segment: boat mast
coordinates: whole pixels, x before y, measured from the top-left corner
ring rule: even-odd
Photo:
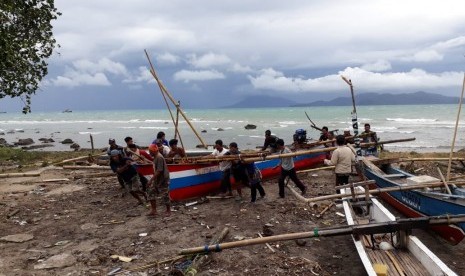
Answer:
[[[150,65],[150,71],[152,75],[155,79],[156,80],[170,113],[173,123],[175,126],[175,138],[178,134],[182,144],[181,136],[180,136],[178,128],[178,118],[175,120],[172,114],[167,101],[166,96],[168,97],[177,110],[177,114],[181,114],[182,118],[183,117],[190,127],[201,143],[203,147],[207,148],[207,144],[204,141],[191,123],[190,121],[183,111],[180,106],[180,102],[175,100],[166,88],[158,77],[148,54],[146,50],[144,50],[145,53]]]
[[[352,125],[354,132],[354,144],[356,152],[357,158],[360,159],[362,155],[361,149],[360,142],[358,127],[358,123],[356,107],[354,93],[353,87],[352,83],[350,79],[349,80],[343,76],[340,77],[350,86],[353,107],[353,111],[351,112],[352,116]]]

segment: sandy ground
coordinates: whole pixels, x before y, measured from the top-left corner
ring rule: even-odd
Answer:
[[[122,268],[122,275],[182,275],[179,270],[189,265],[189,259],[183,259],[172,264],[168,263],[157,266],[156,262],[176,257],[180,249],[204,245],[227,226],[230,231],[224,241],[232,241],[256,237],[263,232],[265,223],[271,225],[270,229],[275,235],[293,232],[312,231],[314,227],[327,227],[345,225],[345,218],[339,215],[344,210],[333,207],[320,218],[316,215],[331,202],[322,202],[316,209],[296,200],[288,191],[285,199],[278,199],[277,180],[265,182],[267,197],[254,204],[249,203],[249,189],[244,189],[245,198],[242,202],[231,199],[212,199],[189,206],[179,203],[173,205],[174,211],[170,217],[164,217],[162,211],[157,218],[147,218],[144,214],[148,211],[144,206],[135,207],[135,200],[129,196],[123,198],[115,176],[88,177],[105,171],[77,171],[54,169],[43,171],[40,177],[0,178],[0,236],[19,234],[30,234],[34,238],[20,243],[0,242],[0,275],[105,275],[116,268]],[[356,253],[350,236],[309,238],[298,245],[294,240],[269,244],[274,252],[265,245],[258,245],[226,250],[210,255],[207,264],[200,268],[197,275],[364,275],[365,271]],[[465,245],[450,246],[433,234],[420,231],[415,231],[426,245],[459,275],[465,275]],[[308,197],[333,193],[333,175],[331,171],[319,171],[312,174],[299,174],[309,189]],[[131,263],[112,258],[112,254],[132,258]],[[70,181],[40,182],[46,179],[68,178]],[[127,271],[149,264],[153,266],[136,272]]]

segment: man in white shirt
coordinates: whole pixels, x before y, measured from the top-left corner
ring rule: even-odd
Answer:
[[[284,181],[287,176],[294,182],[301,191],[303,196],[305,195],[307,188],[297,177],[296,171],[294,167],[294,162],[292,157],[287,157],[279,159],[280,161],[276,167],[281,166],[281,173],[278,181],[279,189],[279,195],[281,198],[285,198],[284,189],[285,184]],[[284,146],[284,142],[283,139],[278,139],[276,143],[277,145],[278,153],[281,154],[291,153],[290,149]]]
[[[232,189],[230,180],[231,172],[231,165],[232,165],[230,161],[220,161],[219,163],[219,167],[223,174],[222,176],[220,189],[223,196],[227,191],[229,196],[232,196]],[[223,146],[223,141],[221,140],[216,140],[215,143],[215,149],[211,154],[211,155],[216,157],[223,156],[228,152]]]

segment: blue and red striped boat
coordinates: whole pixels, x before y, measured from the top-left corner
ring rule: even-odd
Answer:
[[[170,175],[170,196],[173,201],[179,201],[186,200],[190,198],[205,196],[218,191],[220,187],[220,182],[222,174],[216,161],[212,163],[196,163],[174,164],[168,164]],[[311,168],[322,164],[326,156],[326,152],[313,153],[305,154],[294,157],[294,162],[296,170],[301,170]],[[277,176],[280,174],[280,168],[274,168],[279,163],[279,159],[269,159],[255,162],[256,166],[261,170],[263,181]],[[137,165],[137,170],[142,174],[146,176],[153,175],[153,169],[152,165]]]

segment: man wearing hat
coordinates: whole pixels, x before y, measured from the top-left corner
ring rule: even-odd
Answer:
[[[111,138],[109,140],[109,147],[107,151],[107,153],[110,157],[111,156],[111,152],[112,150],[116,150],[122,155],[120,156],[125,156],[125,153],[124,148],[116,144],[115,139]],[[120,185],[122,189],[125,189],[124,181],[120,175],[115,172],[117,171],[112,168],[114,167],[111,167],[113,172],[117,174],[117,178]],[[122,196],[124,196],[126,194],[123,192]],[[111,165],[111,157],[110,159],[110,167]]]
[[[152,144],[148,147],[150,154],[154,157],[153,164],[154,173],[153,177],[149,180],[147,193],[148,197],[147,199],[151,206],[151,211],[146,215],[151,217],[156,216],[156,203],[157,189],[160,194],[162,198],[164,204],[166,208],[166,214],[168,217],[171,213],[171,205],[169,195],[169,191],[170,177],[167,164],[163,156],[160,152],[159,148],[156,144]]]
[[[138,205],[143,205],[143,200],[142,202],[141,195],[146,199],[146,195],[141,189],[141,183],[137,171],[132,164],[133,161],[129,158],[122,156],[120,151],[116,149],[110,150],[110,159],[111,157],[110,165],[113,171],[114,171],[122,178],[125,187],[128,192],[138,201]]]

